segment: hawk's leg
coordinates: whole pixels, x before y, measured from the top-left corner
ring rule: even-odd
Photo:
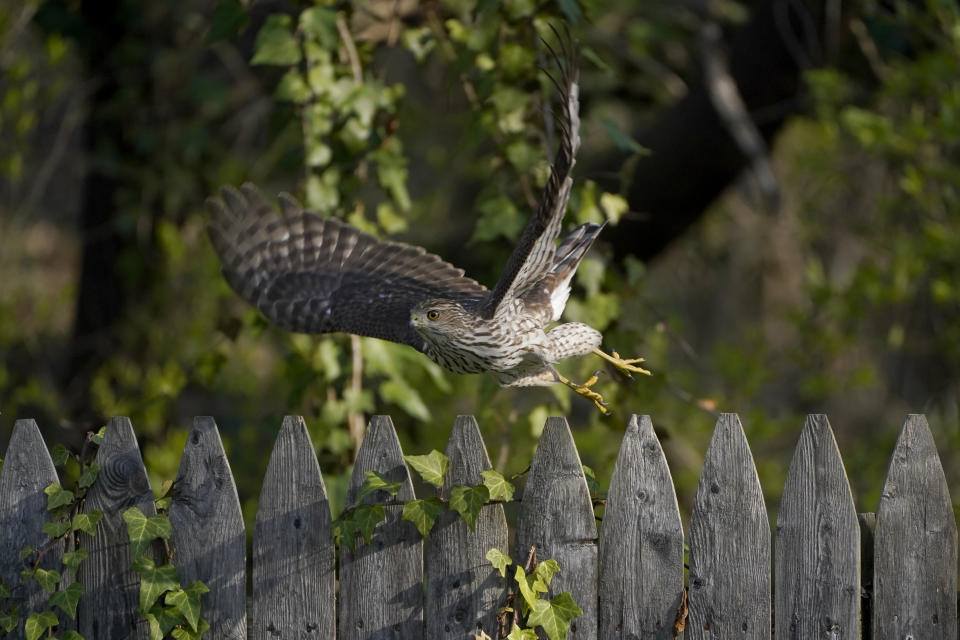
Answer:
[[[603,399],[602,395],[590,388],[598,381],[600,371],[594,373],[587,381],[582,384],[574,383],[558,372],[554,370],[553,372],[557,380],[570,388],[578,394],[587,399],[592,401],[597,408],[606,416],[612,415],[612,412],[606,407],[607,403]]]
[[[645,358],[624,359],[614,350],[610,355],[596,347],[592,352],[611,363],[622,373],[628,378],[632,378],[632,373],[641,373],[647,375],[653,375],[650,371],[634,365],[644,362]]]

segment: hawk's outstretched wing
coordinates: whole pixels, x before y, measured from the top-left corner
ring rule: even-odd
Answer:
[[[462,300],[483,298],[488,289],[463,275],[463,271],[418,247],[401,243],[381,241],[336,219],[305,210],[289,195],[281,194],[282,213],[275,210],[253,184],[243,184],[241,192],[229,186],[221,189],[222,200],[211,198],[207,202],[212,217],[207,231],[220,258],[225,279],[240,296],[257,307],[273,322],[287,330],[310,333],[345,332],[408,344],[422,351],[425,342],[410,326],[410,309],[420,301],[435,298]]]
[[[575,46],[559,37],[559,44],[564,54],[565,64],[554,53],[561,74],[559,82],[554,82],[560,93],[562,104],[562,114],[559,122],[560,142],[549,179],[543,191],[538,209],[528,222],[496,285],[482,304],[481,312],[484,317],[492,318],[503,300],[511,300],[536,283],[550,271],[556,251],[556,244],[572,186],[571,173],[580,144],[579,129],[579,74]]]

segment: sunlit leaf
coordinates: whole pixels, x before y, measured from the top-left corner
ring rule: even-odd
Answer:
[[[438,488],[442,487],[444,482],[444,477],[448,470],[450,463],[450,459],[442,453],[436,450],[432,450],[429,454],[423,455],[405,455],[404,459],[426,482]]]

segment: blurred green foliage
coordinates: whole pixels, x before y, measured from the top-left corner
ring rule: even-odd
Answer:
[[[186,1],[125,8],[129,29],[115,50],[124,55],[108,69],[83,69],[83,17],[70,4],[0,2],[0,172],[3,176],[0,233],[0,337],[0,419],[6,431],[15,417],[38,415],[60,424],[69,390],[55,376],[68,344],[80,242],[69,223],[46,212],[64,206],[43,166],[63,121],[84,102],[83,73],[94,83],[107,73],[121,85],[108,108],[133,154],[106,147],[86,148],[68,132],[59,163],[92,163],[122,178],[115,224],[134,240],[122,255],[124,286],[136,292],[85,394],[99,414],[131,416],[156,490],[174,475],[192,414],[216,415],[248,518],[252,517],[269,449],[284,413],[305,415],[336,510],[340,507],[364,414],[392,414],[407,453],[442,449],[456,414],[476,414],[496,468],[510,474],[525,469],[547,415],[570,415],[583,460],[606,486],[629,413],[650,413],[663,441],[684,509],[689,506],[718,410],[740,412],[769,500],[776,500],[806,412],[830,413],[860,509],[872,511],[903,412],[928,412],[955,497],[960,500],[960,227],[958,149],[960,122],[960,18],[947,4],[864,9],[861,18],[878,44],[868,77],[833,65],[808,73],[812,109],[784,131],[773,153],[785,200],[774,217],[737,191],[728,195],[682,240],[649,265],[631,259],[612,265],[602,246],[581,265],[565,316],[603,330],[607,348],[646,357],[655,376],[627,383],[611,373],[598,383],[616,415],[605,419],[565,388],[502,390],[487,376],[452,376],[409,348],[369,339],[291,335],[275,329],[228,290],[206,238],[202,202],[222,183],[258,182],[269,191],[292,190],[309,206],[378,235],[423,244],[488,285],[494,282],[548,175],[552,135],[550,56],[540,39],[556,41],[548,25],[569,21],[583,51],[584,142],[567,224],[608,219],[611,234],[630,205],[590,173],[590,154],[618,148],[625,159],[643,151],[629,132],[653,112],[676,101],[696,78],[696,16],[673,4],[449,0],[396,11],[394,2],[300,4],[287,11],[249,9],[235,0],[222,0],[209,15]],[[602,363],[588,358],[562,364],[563,374],[583,380]],[[741,23],[750,9],[734,3],[719,3],[725,21]],[[65,175],[57,187],[75,198],[81,184]]]

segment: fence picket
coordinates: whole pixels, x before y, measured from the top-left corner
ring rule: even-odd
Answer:
[[[22,579],[20,570],[28,568],[21,559],[21,550],[28,546],[39,550],[48,539],[41,529],[48,520],[46,508],[47,498],[44,489],[59,479],[35,420],[16,420],[5,456],[0,481],[0,569],[1,582],[11,589],[11,596],[3,606],[8,607],[17,606],[24,615],[46,603],[47,595],[36,581]],[[61,570],[62,542],[44,556],[39,566],[46,570]],[[22,623],[10,635],[11,640],[25,637]]]
[[[706,455],[697,490],[690,528],[689,615],[686,636],[694,640],[710,638],[769,639],[771,634],[770,585],[770,532],[767,514],[755,466],[739,417],[735,414],[721,414]]]
[[[79,566],[77,579],[86,589],[79,603],[77,615],[79,633],[86,638],[149,638],[149,628],[138,613],[140,576],[130,568],[129,537],[121,514],[131,507],[137,507],[148,517],[155,515],[154,498],[130,420],[125,417],[114,417],[109,422],[95,461],[100,467],[98,478],[88,491],[84,508],[87,513],[97,509],[104,514],[93,537],[81,536],[81,546],[88,551],[88,559]]]
[[[215,422],[212,417],[195,417],[181,460],[169,513],[172,530],[171,545],[179,578],[184,587],[199,579],[211,590],[201,597],[201,616],[212,626],[205,636],[213,639],[246,637],[246,589],[245,532],[236,487]]]
[[[860,616],[860,548],[859,527],[852,495],[836,442],[826,415],[808,415],[788,472],[777,522],[776,546],[775,629],[777,640],[800,640],[808,638],[855,638],[859,636]]]
[[[629,421],[611,479],[599,542],[599,639],[604,640],[627,638],[639,640],[674,640],[673,628],[683,599],[683,533],[679,509],[669,469],[649,416],[632,415]]]
[[[956,639],[958,635],[956,579],[957,567],[957,530],[946,480],[926,418],[922,415],[908,415],[903,425],[888,468],[877,512],[874,542],[874,594],[873,639],[878,640],[912,638],[919,640]]]
[[[572,639],[594,640],[597,636],[597,528],[591,499],[579,456],[567,420],[561,417],[552,417],[547,420],[532,462],[523,495],[512,557],[518,563],[524,563],[531,547],[535,545],[538,561],[554,558],[561,570],[552,580],[550,595],[568,591],[583,611],[583,616],[573,620],[568,637]]]
[[[335,629],[335,602],[334,547],[330,532],[331,514],[323,479],[303,418],[287,415],[277,437],[260,494],[254,532],[252,568],[253,595],[249,629],[251,638],[259,640],[278,638],[333,638]]]
[[[386,506],[386,521],[378,524],[369,545],[358,539],[355,553],[343,545],[340,550],[340,590],[338,636],[339,640],[375,638],[390,638],[394,640],[419,640],[423,637],[422,547],[420,535],[412,523],[400,520],[402,506]],[[347,495],[347,506],[355,506],[357,493],[364,481],[366,471],[376,471],[394,482],[402,482],[402,487],[396,497],[400,502],[414,499],[413,487],[391,419],[387,416],[374,416],[371,420],[356,459]],[[384,502],[388,496],[383,492],[377,492],[365,498],[364,503]]]
[[[467,638],[481,630],[496,638],[497,611],[506,601],[506,582],[484,557],[492,547],[508,552],[508,532],[503,506],[499,504],[490,504],[481,509],[473,531],[455,512],[448,510],[441,514],[425,545],[424,557],[426,590],[424,617],[426,639],[431,640],[449,638]],[[451,462],[443,493],[448,497],[451,487],[459,485],[476,485],[482,482],[481,471],[491,468],[491,464],[474,416],[458,416],[445,451]]]

